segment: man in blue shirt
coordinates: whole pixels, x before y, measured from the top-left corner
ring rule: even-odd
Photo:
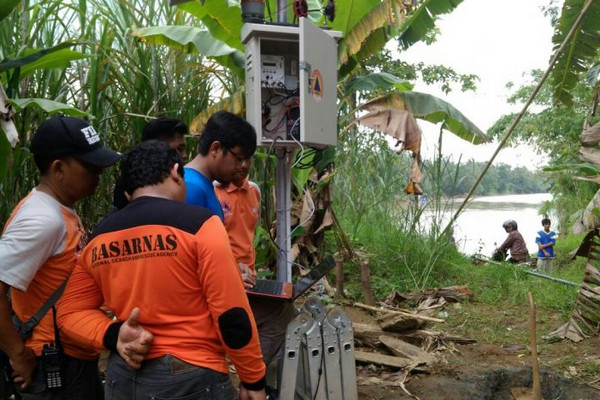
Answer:
[[[555,232],[550,230],[551,222],[547,217],[542,220],[542,225],[544,229],[538,232],[536,238],[536,242],[538,246],[538,252],[537,269],[542,272],[546,272],[551,270],[553,266],[553,261],[555,257],[554,250],[554,246],[556,242]]]
[[[224,214],[212,184],[215,180],[224,185],[228,184],[236,174],[240,173],[246,169],[256,149],[256,133],[253,127],[245,120],[227,111],[219,111],[211,116],[207,122],[200,137],[196,156],[185,167],[184,179],[187,187],[186,202],[207,208],[224,220]]]

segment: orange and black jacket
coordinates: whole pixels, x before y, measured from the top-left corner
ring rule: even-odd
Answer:
[[[220,219],[204,208],[155,197],[141,197],[105,218],[93,233],[81,256],[58,305],[58,320],[61,331],[78,341],[82,346],[115,349],[120,324],[110,320],[101,308],[103,304],[116,315],[117,321],[125,321],[134,307],[140,308],[140,324],[154,335],[154,341],[146,358],[151,359],[170,354],[192,364],[228,374],[225,353],[231,359],[245,387],[252,390],[259,390],[264,386],[265,366],[262,359],[256,327],[229,244],[227,234]]]

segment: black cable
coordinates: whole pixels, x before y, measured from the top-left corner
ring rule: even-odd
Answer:
[[[318,393],[318,389],[320,385],[321,381],[321,378],[323,374],[324,364],[324,354],[325,350],[323,347],[321,350],[321,357],[320,364],[318,372],[318,378],[313,399],[313,400],[317,400],[316,399]]]

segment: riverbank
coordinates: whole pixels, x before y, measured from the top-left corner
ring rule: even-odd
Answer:
[[[548,193],[492,196],[473,197],[453,224],[453,236],[459,250],[465,255],[482,254],[490,256],[493,250],[505,240],[506,234],[502,227],[502,223],[509,219],[515,220],[530,252],[535,252],[537,246],[535,242],[536,233],[542,228],[541,219],[545,216],[539,215],[539,210],[543,203],[552,199],[552,195]],[[464,200],[463,198],[452,199],[442,200],[439,205],[432,203],[427,205],[423,218],[430,223],[438,223],[445,227]],[[552,228],[556,230],[556,225]],[[553,219],[552,215],[548,216]]]
[[[567,400],[600,400],[600,337],[595,336],[578,343],[547,338],[548,334],[567,322],[571,315],[577,296],[578,288],[543,279],[525,273],[522,267],[507,264],[497,265],[473,265],[466,259],[453,261],[452,268],[438,272],[448,285],[466,285],[474,294],[472,300],[448,305],[440,312],[445,318],[444,324],[433,324],[423,329],[476,340],[475,344],[457,345],[456,351],[444,350],[439,353],[440,362],[427,372],[407,374],[403,382],[407,391],[423,400],[443,399],[448,400],[514,400],[509,389],[518,386],[531,386],[531,357],[528,325],[529,317],[527,293],[532,292],[536,306],[536,333],[544,398]],[[397,384],[403,372],[373,367],[379,383],[375,385],[365,384],[359,388],[360,399],[405,400],[412,398]],[[581,283],[586,262],[584,258],[570,259],[567,255],[579,245],[581,237],[569,237],[558,242],[556,268],[550,275],[573,282]],[[353,321],[363,323],[376,323],[372,314],[352,308]]]

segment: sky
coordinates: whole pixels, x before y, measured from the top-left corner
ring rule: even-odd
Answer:
[[[534,69],[546,70],[551,56],[553,31],[548,17],[544,16],[541,9],[550,0],[464,0],[452,13],[441,16],[437,23],[441,33],[435,43],[428,46],[421,42],[398,54],[401,60],[412,63],[438,64],[453,68],[457,73],[479,75],[478,91],[462,93],[459,85],[454,85],[452,92],[446,95],[437,87],[418,82],[413,90],[432,94],[445,100],[454,106],[485,133],[500,116],[512,112],[520,112],[522,105],[507,105],[506,100],[510,93],[506,87],[508,81],[517,84],[526,82],[525,74]],[[457,138],[449,132],[444,132],[442,148],[443,154],[457,162],[462,153],[462,162],[472,159],[479,161],[489,161],[499,143],[493,143],[475,146]],[[546,159],[535,154],[534,150],[526,145],[515,148],[502,149],[495,160],[495,164],[501,162],[514,166],[524,166],[533,170],[545,163]],[[418,120],[423,131],[422,152],[424,159],[431,159],[437,150],[439,126]]]

